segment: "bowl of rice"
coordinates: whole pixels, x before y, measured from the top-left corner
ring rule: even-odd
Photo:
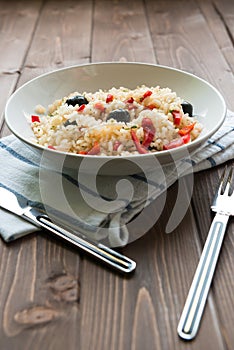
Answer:
[[[217,89],[204,80],[192,74],[173,68],[151,64],[110,62],[80,65],[64,68],[44,74],[28,82],[22,86],[9,98],[5,110],[5,120],[12,133],[35,152],[40,154],[44,165],[55,170],[61,170],[62,168],[75,169],[89,173],[98,170],[103,175],[127,175],[149,170],[154,168],[156,163],[163,165],[190,155],[218,130],[225,118],[226,112],[226,107],[224,99]]]

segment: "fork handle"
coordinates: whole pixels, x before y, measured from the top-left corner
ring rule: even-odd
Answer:
[[[224,214],[216,213],[212,223],[202,252],[201,257],[194,276],[181,316],[178,326],[177,331],[180,337],[186,340],[192,340],[196,336],[205,305],[214,272],[219,255],[229,216]]]

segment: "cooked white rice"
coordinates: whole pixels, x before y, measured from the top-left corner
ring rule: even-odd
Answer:
[[[191,142],[198,137],[202,129],[202,125],[192,117],[184,113],[181,104],[184,101],[168,88],[150,87],[143,85],[133,90],[124,87],[116,88],[114,87],[107,91],[100,90],[94,93],[88,92],[81,93],[74,92],[67,96],[57,100],[46,108],[40,105],[36,107],[35,111],[39,117],[32,116],[30,121],[35,137],[35,142],[42,146],[61,151],[79,154],[92,154],[114,156],[118,156],[161,151],[173,142],[177,145],[177,141],[182,139],[181,134],[185,127],[192,125],[191,129],[185,143]],[[118,121],[115,119],[107,119],[111,112],[120,109],[126,111],[129,120],[125,121]],[[83,95],[87,101],[86,104],[69,105],[66,101],[78,95]],[[150,144],[146,141],[146,146],[144,146],[147,132],[143,125],[146,120],[151,129]],[[176,123],[173,114],[176,110],[180,116],[180,121]],[[184,143],[179,141],[178,146]]]

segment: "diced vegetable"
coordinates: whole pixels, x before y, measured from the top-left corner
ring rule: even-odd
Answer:
[[[101,102],[97,102],[94,106],[95,108],[103,112],[104,110],[105,112],[105,107],[104,106]]]
[[[184,143],[182,138],[177,138],[179,139],[176,139],[170,142],[163,146],[164,151],[165,150],[168,150],[179,147],[180,146],[184,144]]]
[[[189,134],[193,129],[196,123],[193,123],[184,127],[178,131],[179,135],[183,136],[184,135]]]
[[[190,142],[191,139],[190,134],[187,134],[183,136],[182,137],[184,144],[188,144],[186,143]]]
[[[130,97],[126,102],[126,103],[130,103],[130,104],[134,102],[134,98],[132,97]]]
[[[140,102],[143,102],[144,99],[152,95],[152,91],[148,90],[147,90],[140,99]]]
[[[144,131],[144,139],[142,143],[142,145],[146,148],[148,148],[153,140],[155,136],[155,131],[156,131],[152,121],[150,118],[143,118],[142,123],[142,127]]]
[[[40,122],[40,120],[39,116],[35,115],[32,115],[31,117],[31,121],[32,123],[36,122]]]
[[[176,110],[175,110],[171,111],[171,112],[173,116],[173,120],[175,125],[178,126],[179,126],[181,121],[182,115],[181,117],[181,112]]]
[[[108,94],[106,99],[106,103],[112,102],[114,98],[115,97],[111,94]]]
[[[130,130],[132,139],[135,145],[137,150],[140,154],[144,154],[148,153],[148,152],[144,146],[142,146],[136,134],[135,130],[132,129]]]
[[[95,145],[87,152],[87,155],[96,155],[100,153],[100,146],[98,142],[97,141],[93,144]]]
[[[83,104],[76,110],[79,112],[83,111],[85,107],[85,104]]]
[[[151,110],[154,110],[152,109],[157,108],[157,105],[155,104],[150,104],[146,106],[148,107],[147,108]]]
[[[152,91],[149,90],[145,92],[143,96],[144,99],[152,95]]]
[[[185,135],[172,141],[167,144],[163,146],[163,150],[169,150],[175,148],[176,148],[185,144],[189,142],[190,140],[190,134],[186,134],[188,135]]]

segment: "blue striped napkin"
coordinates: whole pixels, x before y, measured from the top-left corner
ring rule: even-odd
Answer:
[[[172,165],[165,166],[160,173],[150,172],[147,176],[140,174],[123,178],[116,176],[97,176],[97,182],[98,194],[93,188],[91,181],[89,186],[88,176],[85,177],[85,184],[78,180],[77,174],[71,172],[59,173],[40,167],[40,158],[20,141],[11,135],[0,140],[0,185],[27,199],[29,204],[46,211],[50,216],[74,232],[80,233],[92,239],[101,241],[113,247],[126,245],[138,238],[150,229],[149,225],[153,225],[156,220],[148,223],[140,228],[139,222],[140,214],[154,200],[161,194],[166,193],[166,189],[185,174],[189,174],[213,167],[234,158],[234,113],[228,111],[226,119],[221,128],[198,150],[190,157]],[[3,239],[8,242],[28,234],[39,230],[36,226],[0,208],[0,233]],[[139,219],[135,224],[134,235],[129,233],[128,224],[134,222],[135,218]]]

